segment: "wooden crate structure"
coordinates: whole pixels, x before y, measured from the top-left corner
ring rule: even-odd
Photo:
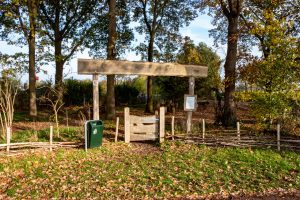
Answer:
[[[165,141],[164,140],[165,132],[165,109],[164,107],[160,107],[159,118],[155,115],[151,116],[140,116],[130,115],[130,111],[128,107],[124,108],[124,115],[125,137],[125,143],[130,143],[130,141],[138,141],[157,140],[157,139],[161,142]]]

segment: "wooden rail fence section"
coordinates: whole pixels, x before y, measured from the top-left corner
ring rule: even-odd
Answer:
[[[159,117],[156,116],[158,115],[148,116],[140,116],[130,115],[130,111],[128,107],[124,108],[124,114],[125,136],[125,143],[130,143],[130,141],[140,141],[155,140],[159,139],[160,142],[163,142],[165,135],[165,109],[164,107],[160,107]]]
[[[35,149],[37,148],[48,149],[51,151],[55,148],[63,147],[64,148],[70,148],[79,147],[83,145],[82,143],[76,142],[53,142],[53,126],[50,126],[49,137],[49,142],[26,142],[12,143],[11,140],[11,128],[9,127],[7,128],[6,143],[7,144],[0,144],[0,151],[6,149],[7,154],[11,154],[9,153],[13,151],[11,150],[28,149],[32,149],[31,148]]]
[[[245,130],[241,130],[241,125],[238,121],[236,130],[205,130],[205,119],[201,120],[202,128],[202,133],[178,134],[174,134],[173,127],[171,133],[166,136],[167,139],[178,140],[190,143],[204,144],[210,146],[223,146],[246,147],[253,147],[276,148],[279,152],[282,148],[286,149],[300,151],[300,138],[296,139],[290,136],[280,136],[280,126],[279,124],[276,126],[277,134],[271,135],[256,135]],[[173,116],[171,122],[171,127],[175,126]]]

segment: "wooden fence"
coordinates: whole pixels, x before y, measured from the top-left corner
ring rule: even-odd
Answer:
[[[291,136],[282,136],[280,127],[279,123],[276,127],[278,133],[273,135],[269,134],[256,134],[252,132],[247,130],[243,130],[240,123],[238,122],[235,130],[207,130],[205,123],[205,119],[201,120],[202,130],[195,133],[185,134],[175,134],[175,121],[173,116],[170,123],[171,129],[171,134],[166,134],[166,139],[178,140],[183,141],[189,143],[204,144],[210,146],[222,146],[245,147],[252,147],[273,148],[279,151],[282,149],[287,150],[293,150],[300,151],[300,138]]]

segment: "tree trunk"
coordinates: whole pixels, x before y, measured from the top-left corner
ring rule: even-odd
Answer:
[[[59,95],[56,97],[62,101],[63,95],[63,70],[64,62],[62,56],[62,42],[60,39],[56,39],[55,44],[55,65],[56,69],[55,76],[55,86],[58,93],[57,95]]]
[[[150,76],[148,76],[147,79],[147,100],[145,112],[149,113],[153,113],[153,78]],[[150,38],[148,46],[148,62],[153,62],[153,58],[154,42],[154,34],[150,33]]]
[[[30,25],[30,30],[28,38],[29,50],[29,112],[30,116],[35,117],[37,116],[36,94],[36,80],[35,61],[35,37],[36,23],[37,5],[35,1],[29,1],[28,4],[29,15]]]
[[[115,60],[116,58],[116,50],[115,48],[117,35],[116,28],[116,0],[109,0],[109,23],[108,36],[107,57],[108,60]],[[114,89],[115,85],[115,75],[108,75],[107,78],[107,84],[106,105],[106,119],[115,119],[115,93]]]
[[[107,86],[106,103],[106,119],[112,120],[115,119],[115,89],[114,91],[115,83],[115,75],[108,75],[107,78]]]
[[[233,94],[235,90],[236,74],[237,51],[238,33],[238,17],[230,17],[228,18],[229,26],[228,24],[227,52],[225,64],[224,66],[225,70],[225,90],[224,103],[223,124],[226,126],[235,126],[236,122],[236,113],[234,99]]]

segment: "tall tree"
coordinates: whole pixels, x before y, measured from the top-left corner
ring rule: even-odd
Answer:
[[[147,61],[150,62],[156,61],[154,59],[154,54],[156,49],[155,45],[156,45],[170,34],[177,35],[179,28],[186,25],[198,15],[194,7],[196,0],[134,0],[130,3],[133,9],[133,20],[140,24],[136,29],[138,33],[146,35],[144,43],[142,43],[138,49],[143,52],[147,52]],[[153,112],[152,77],[149,76],[147,79],[147,102],[145,112]],[[166,44],[168,43],[166,40]]]
[[[117,19],[116,18],[116,0],[109,0],[109,12],[108,17],[109,15],[108,35],[107,55],[107,59],[110,60],[115,60],[116,58],[116,49],[115,51],[117,37],[116,24]],[[115,75],[108,75],[107,78],[107,83],[106,104],[106,118],[109,119],[114,119],[115,117],[115,93],[114,89],[115,85]]]
[[[9,0],[4,0],[6,1],[1,2],[0,6],[3,13],[2,17],[4,28],[2,31],[2,36],[7,36],[10,34],[19,33],[23,35],[28,45],[29,53],[29,67],[28,71],[29,77],[29,112],[30,116],[37,116],[36,93],[36,41],[37,23],[37,18],[39,6],[39,0],[32,0],[28,1],[24,0],[13,1]],[[13,40],[15,41],[10,41],[11,43],[16,44],[21,40]]]
[[[225,72],[225,84],[224,107],[224,114],[222,120],[225,126],[236,125],[236,114],[233,94],[235,90],[236,74],[237,53],[238,49],[238,42],[239,32],[238,28],[239,22],[239,16],[241,12],[243,0],[228,0],[228,3],[226,4],[221,0],[220,5],[223,13],[228,20],[227,37],[227,52],[224,66]]]
[[[239,32],[240,15],[242,11],[244,0],[229,0],[225,1],[221,0],[216,0],[212,1],[208,0],[200,0],[200,6],[204,11],[209,5],[210,16],[214,17],[213,24],[218,27],[210,32],[215,38],[217,42],[220,38],[223,43],[226,41],[227,49],[224,67],[225,71],[225,85],[224,106],[222,116],[222,121],[223,125],[228,126],[234,126],[236,123],[236,113],[234,99],[233,95],[235,90],[236,76],[236,66],[238,58],[238,46]],[[226,39],[225,41],[223,36],[225,31],[226,35]],[[225,26],[223,25],[227,25],[227,26],[224,32]]]
[[[108,0],[108,6],[106,6],[101,15],[98,15],[97,22],[88,38],[85,43],[85,46],[90,49],[89,53],[92,57],[105,59],[112,60],[119,59],[123,55],[133,39],[133,35],[132,31],[129,27],[130,19],[130,13],[128,5],[126,0]],[[106,119],[115,119],[115,75],[107,75],[106,108]]]
[[[81,48],[84,41],[91,32],[97,21],[96,15],[101,14],[104,7],[105,2],[97,0],[88,0],[84,1],[80,0],[43,0],[40,5],[40,11],[39,16],[42,22],[44,34],[46,40],[43,42],[50,44],[50,53],[51,58],[54,58],[56,71],[55,76],[55,83],[57,87],[61,88],[59,94],[62,95],[63,71],[64,65],[74,54],[77,51]],[[54,47],[54,53],[51,51]]]
[[[240,68],[241,73],[240,77],[249,82],[254,84],[260,91],[251,95],[253,113],[261,123],[263,120],[269,130],[274,119],[281,120],[283,116],[287,116],[292,107],[291,102],[295,95],[295,83],[300,82],[300,66],[296,59],[300,56],[298,47],[299,37],[297,18],[294,17],[294,11],[289,9],[288,1],[271,1],[259,2],[256,0],[249,0],[247,3],[247,8],[242,16],[245,30],[252,40],[255,41],[262,53],[262,56],[252,60]]]

